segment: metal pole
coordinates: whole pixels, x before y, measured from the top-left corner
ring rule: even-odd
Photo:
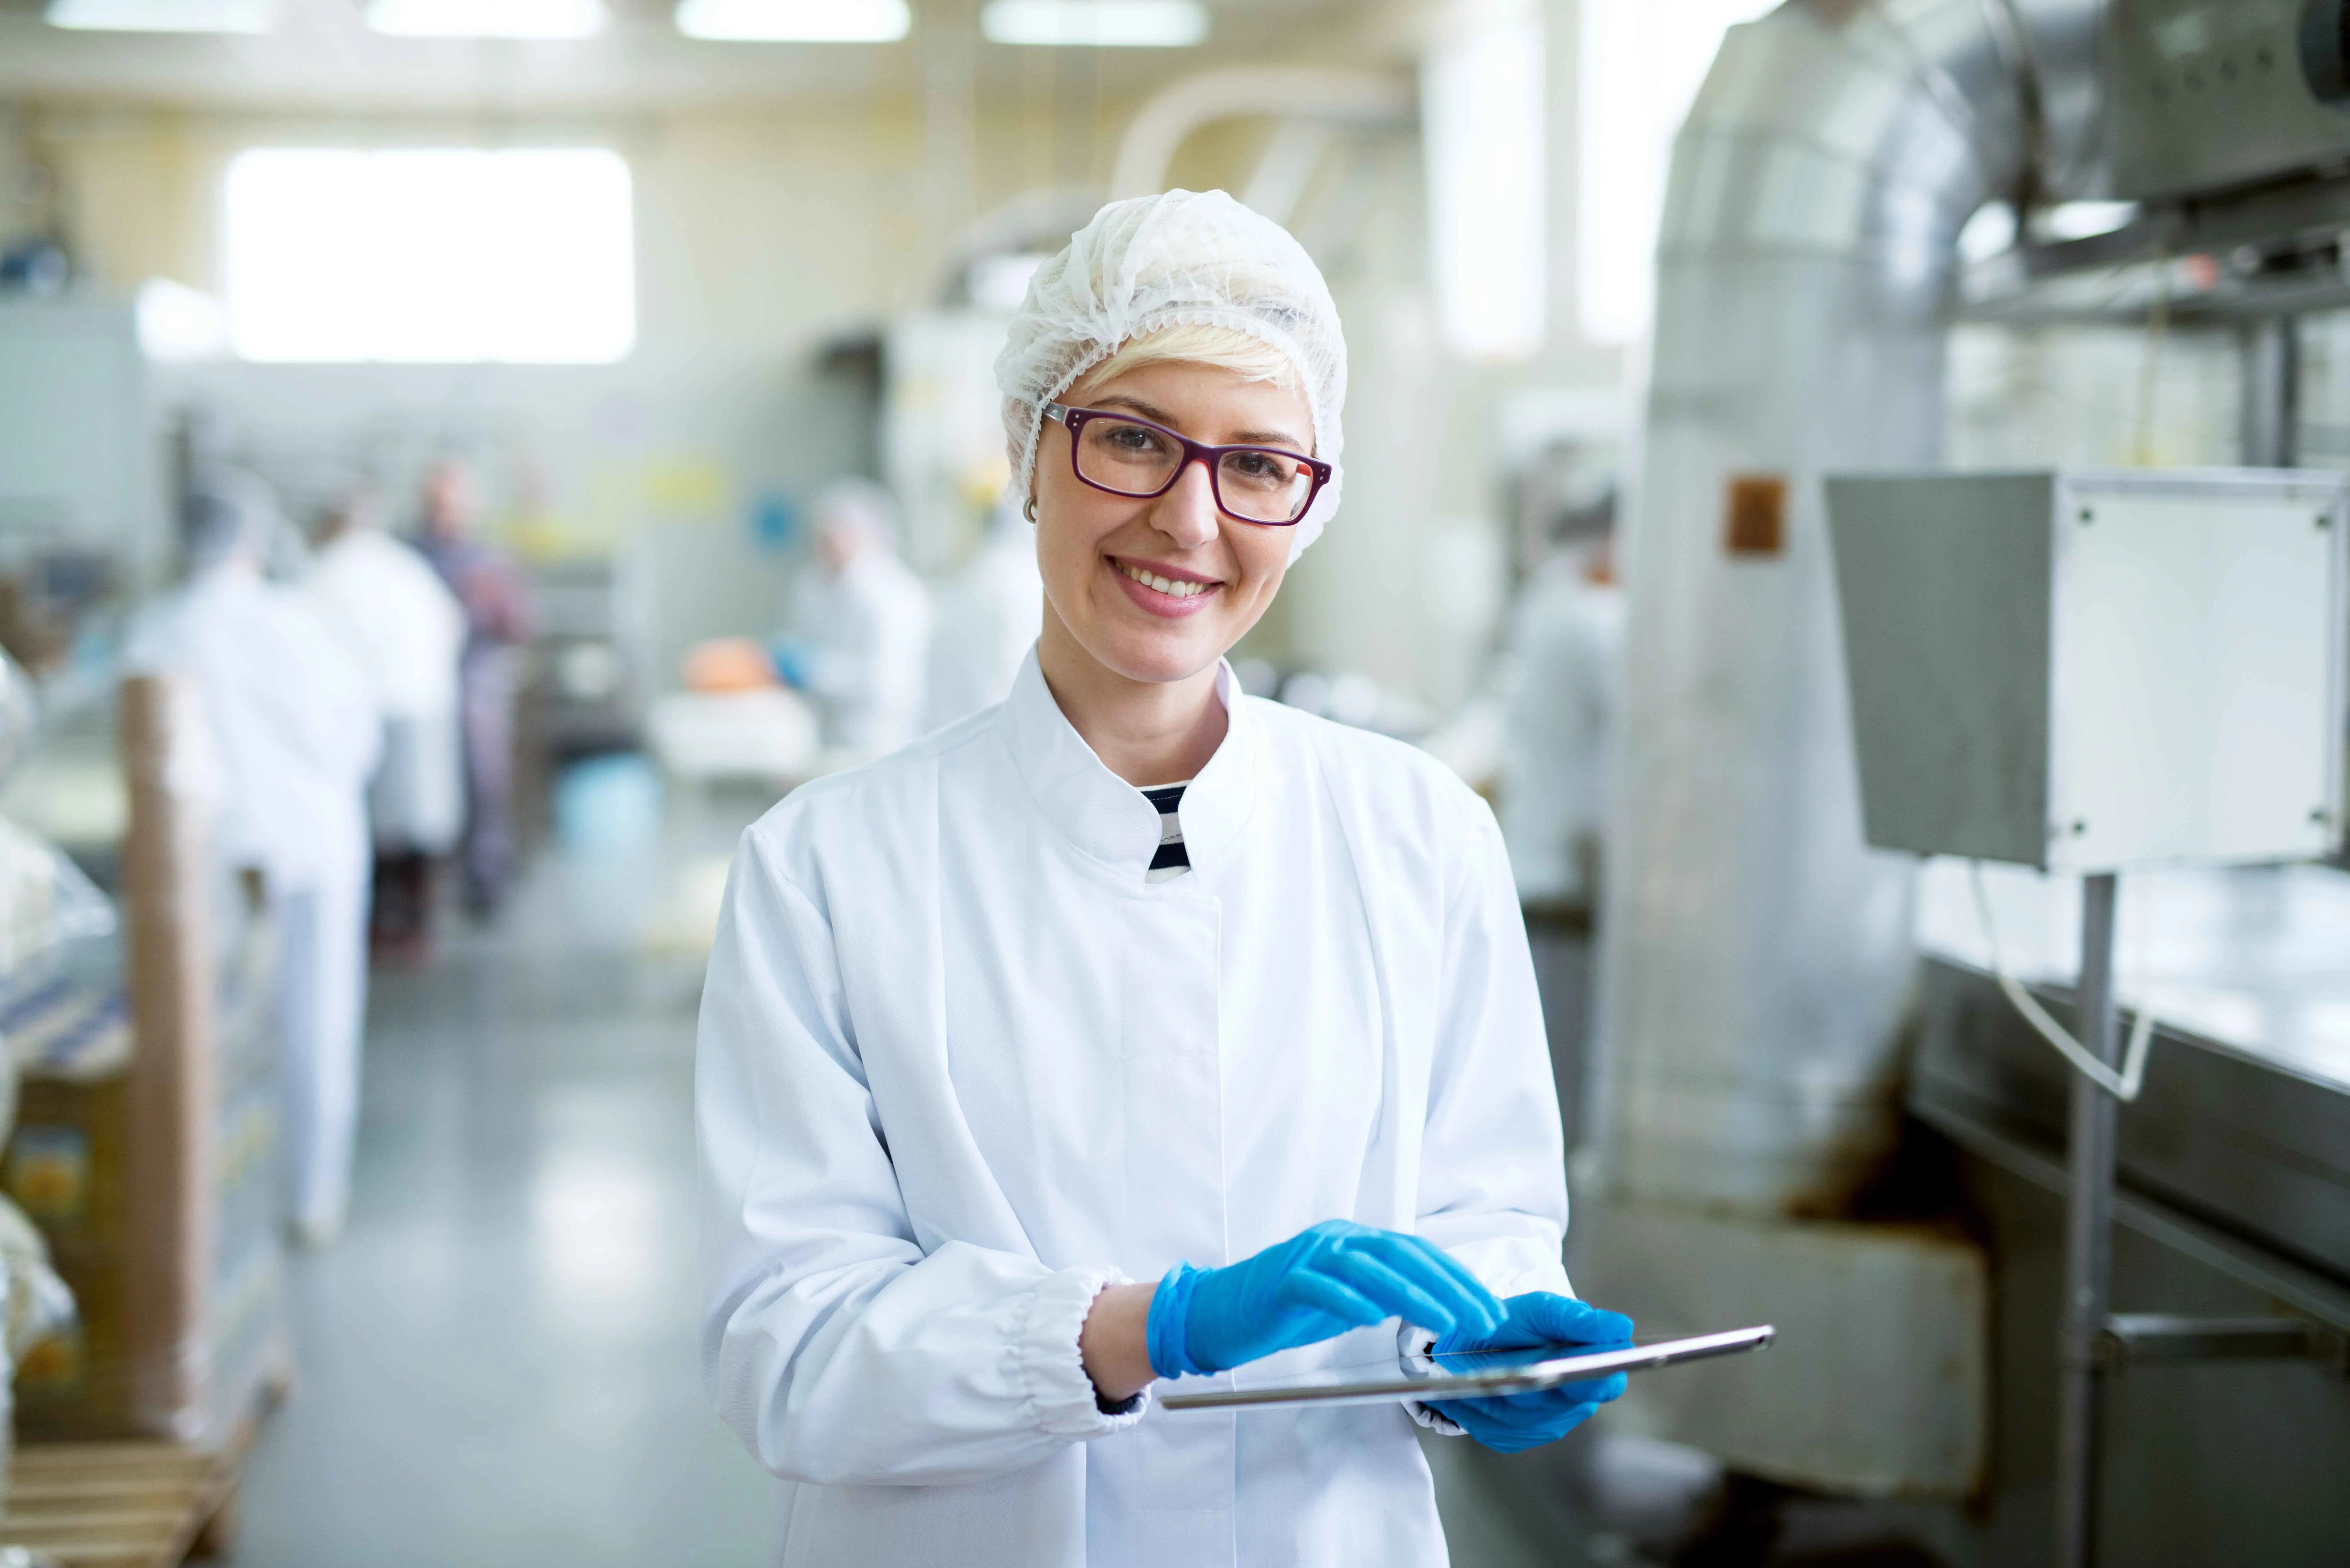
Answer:
[[[2245,466],[2294,468],[2299,460],[2301,370],[2302,361],[2299,325],[2293,317],[2282,316],[2249,323],[2241,329],[2241,459]]]
[[[2056,1563],[2059,1568],[2092,1568],[2096,1559],[2100,1383],[2097,1354],[2108,1310],[2116,1103],[2106,1090],[2078,1073],[2072,1074],[2070,1134],[2071,1172],[2058,1345],[2059,1364]],[[2116,877],[2107,873],[2084,878],[2082,953],[2074,1029],[2083,1047],[2107,1064],[2117,1064],[2118,1041],[2113,992]]]

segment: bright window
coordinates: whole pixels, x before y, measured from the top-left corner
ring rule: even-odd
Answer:
[[[225,294],[233,350],[246,359],[282,362],[423,362],[610,363],[627,356],[635,336],[631,184],[626,162],[601,150],[271,150],[242,152],[227,170],[224,216]]]
[[[1578,315],[1586,335],[1597,341],[1627,341],[1647,332],[1654,303],[1654,258],[1673,143],[1729,27],[1773,10],[1779,0],[1583,0],[1580,57],[1577,282]]]
[[[1540,349],[1545,331],[1546,268],[1544,34],[1541,12],[1532,0],[1479,0],[1456,11],[1457,26],[1422,61],[1421,118],[1431,241],[1431,275],[1440,326],[1447,344],[1465,359],[1495,364],[1523,360]]]

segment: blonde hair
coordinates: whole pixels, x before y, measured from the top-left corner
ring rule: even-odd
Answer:
[[[1232,371],[1249,380],[1295,386],[1300,384],[1297,369],[1288,355],[1266,340],[1235,327],[1201,323],[1178,323],[1123,342],[1111,355],[1084,373],[1070,393],[1076,395],[1077,386],[1090,389],[1111,379],[1152,365],[1173,362],[1202,364]]]

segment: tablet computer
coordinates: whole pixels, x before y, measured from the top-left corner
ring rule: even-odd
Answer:
[[[1758,1325],[1703,1334],[1598,1347],[1538,1346],[1522,1349],[1399,1355],[1375,1363],[1325,1369],[1289,1379],[1241,1386],[1166,1394],[1157,1401],[1170,1411],[1323,1405],[1327,1406],[1484,1397],[1540,1391],[1617,1372],[1634,1372],[1760,1349],[1776,1336],[1773,1325]]]

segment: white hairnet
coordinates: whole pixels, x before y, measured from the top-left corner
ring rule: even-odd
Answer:
[[[1045,402],[1058,400],[1083,374],[1132,339],[1180,324],[1230,327],[1268,343],[1291,359],[1310,405],[1316,456],[1338,468],[1343,447],[1341,415],[1347,383],[1346,348],[1336,307],[1318,269],[1292,234],[1219,190],[1201,193],[1180,190],[1107,204],[1035,275],[996,365],[1013,471],[1013,494],[1024,504],[1029,493]],[[1291,561],[1314,541],[1338,504],[1343,472],[1335,472],[1293,534]]]
[[[853,476],[834,480],[816,494],[811,507],[811,520],[816,528],[844,525],[854,529],[860,538],[893,551],[899,547],[896,504],[889,490],[872,481]]]

